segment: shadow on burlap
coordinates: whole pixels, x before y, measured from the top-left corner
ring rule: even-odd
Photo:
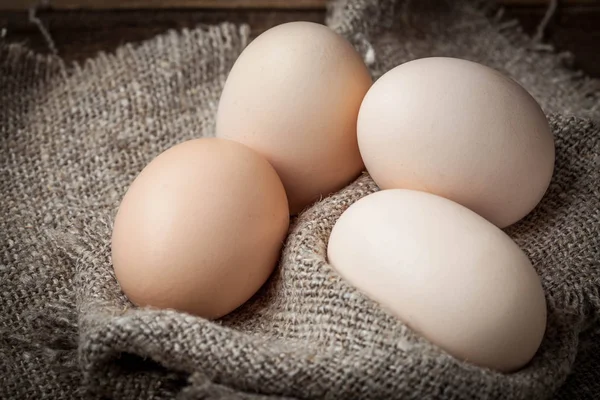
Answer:
[[[520,81],[543,106],[555,135],[557,152],[556,173],[543,202],[528,217],[506,231],[527,253],[541,276],[549,307],[549,323],[545,339],[535,359],[520,372],[504,375],[459,362],[423,340],[340,279],[326,262],[326,243],[334,222],[351,203],[378,189],[366,173],[343,190],[314,205],[294,221],[277,271],[253,299],[222,321],[212,322],[172,311],[134,308],[120,292],[110,261],[110,237],[114,215],[125,190],[143,167],[163,150],[184,140],[213,134],[215,109],[228,71],[248,40],[248,27],[228,24],[167,33],[138,45],[125,45],[110,55],[101,54],[81,65],[65,66],[59,58],[35,55],[17,45],[0,44],[0,176],[2,203],[0,214],[1,249],[0,398],[88,398],[102,395],[114,398],[234,398],[427,399],[494,399],[589,398],[600,390],[593,372],[600,362],[588,356],[596,346],[600,301],[600,83],[564,68],[569,59],[527,39],[514,22],[502,20],[487,3],[476,1],[339,0],[330,6],[328,24],[351,40],[364,57],[375,78],[402,62],[430,55],[462,57],[489,65]],[[582,368],[558,391],[573,368],[579,348]]]

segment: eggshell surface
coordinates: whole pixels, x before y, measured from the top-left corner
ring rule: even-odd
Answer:
[[[546,324],[546,303],[540,280],[526,255],[505,233],[483,218],[463,206],[441,197],[418,191],[397,189],[377,192],[356,202],[344,212],[333,228],[328,245],[328,261],[347,281],[424,337],[460,360],[504,372],[514,371],[522,367],[532,359],[542,341]]]
[[[218,318],[232,311],[251,297],[266,280],[276,265],[289,222],[288,204],[283,186],[275,171],[265,159],[247,147],[235,142],[213,138],[187,141],[173,147],[156,157],[137,177],[125,195],[116,216],[112,239],[112,259],[117,280],[127,297],[136,305],[175,309],[207,318]]]
[[[453,58],[433,57],[420,59],[403,64],[386,73],[372,87],[366,95],[360,110],[358,122],[358,142],[367,170],[382,189],[404,188],[425,191],[445,197],[466,206],[500,227],[511,225],[525,216],[540,202],[549,184],[553,173],[555,154],[553,136],[545,116],[540,107],[530,94],[513,80],[490,68],[473,62]]]
[[[306,22],[294,22],[277,26],[260,35],[241,54],[228,76],[218,108],[216,132],[218,137],[232,139],[247,145],[267,158],[281,177],[287,193],[292,214],[296,213],[314,201],[340,189],[358,175],[364,167],[358,148],[356,133],[357,116],[362,99],[372,83],[370,75],[360,56],[344,38],[323,25]]]

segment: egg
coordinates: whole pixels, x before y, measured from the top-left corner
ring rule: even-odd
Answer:
[[[334,226],[329,240],[327,252],[329,264],[347,281],[425,338],[458,359],[480,366],[504,372],[515,371],[527,364],[535,354],[543,338],[546,324],[546,304],[541,282],[527,256],[504,232],[471,210],[447,199],[427,193],[403,189],[392,189],[378,192],[363,198],[352,205],[344,212]]]
[[[425,191],[442,196],[464,205],[500,227],[511,225],[524,217],[539,203],[548,187],[553,173],[555,152],[553,136],[546,118],[539,105],[529,93],[516,82],[493,69],[470,61],[452,58],[432,57],[409,62],[392,69],[377,80],[365,97],[360,109],[358,120],[358,144],[367,170],[382,189],[404,188]]]
[[[173,309],[212,319],[220,317],[232,311],[249,299],[265,282],[276,265],[289,222],[287,198],[282,184],[274,169],[264,158],[242,144],[226,140],[207,138],[187,141],[168,149],[153,160],[136,178],[125,195],[116,215],[112,238],[112,260],[116,277],[125,295],[136,305]]]
[[[219,102],[216,126],[216,136],[238,141],[257,151],[269,160],[281,178],[287,193],[292,214],[297,213],[316,200],[340,189],[356,177],[364,167],[358,148],[356,129],[358,111],[363,98],[372,83],[370,75],[360,56],[344,38],[323,25],[306,22],[293,22],[274,27],[256,38],[241,54],[229,74]]]

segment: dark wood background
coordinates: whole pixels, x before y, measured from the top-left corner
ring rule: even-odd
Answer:
[[[37,26],[30,21],[28,9],[34,4],[39,4],[36,15],[50,33],[59,53],[64,59],[80,61],[101,51],[111,51],[125,42],[140,41],[167,30],[225,21],[250,23],[254,36],[271,27],[284,22],[299,20],[323,22],[325,17],[324,0],[89,0],[47,0],[51,7],[44,6],[44,0],[0,0],[0,35],[11,41],[22,42],[39,51],[48,52],[49,48]],[[576,67],[595,77],[600,77],[600,0],[562,0],[546,31],[546,40],[554,44],[559,51],[571,51],[575,56]],[[507,16],[517,18],[528,33],[533,34],[548,8],[548,0],[502,0]]]

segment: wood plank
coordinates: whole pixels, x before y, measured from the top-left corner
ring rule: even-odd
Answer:
[[[44,7],[61,10],[62,9],[143,9],[176,8],[244,8],[253,9],[260,8],[283,9],[299,9],[324,8],[327,0],[49,0]],[[29,8],[34,4],[39,4],[38,0],[0,0],[0,9],[9,10],[21,10]]]
[[[600,78],[600,5],[592,7],[586,6],[563,7],[559,9],[549,25],[545,37],[545,41],[554,45],[558,51],[568,51],[574,55],[574,68],[581,70],[593,77]],[[537,27],[545,12],[541,9],[532,7],[509,7],[507,11],[507,17],[516,18],[527,33],[532,34],[536,31]]]
[[[246,8],[252,9],[261,8],[284,9],[305,9],[324,8],[328,0],[47,0],[43,2],[39,0],[0,0],[0,10],[23,10],[37,4],[54,9],[132,9],[163,8]],[[533,5],[544,6],[548,4],[548,0],[498,0],[501,4],[513,6],[529,6]],[[561,0],[562,5],[587,5],[600,4],[600,0]]]
[[[505,5],[516,6],[548,6],[550,0],[498,0],[498,3]],[[560,5],[600,5],[600,0],[559,0]]]
[[[199,25],[210,25],[227,21],[236,24],[247,23],[251,29],[251,36],[254,37],[272,27],[283,23],[295,21],[325,22],[325,11],[321,9],[315,10],[280,10],[256,9],[249,10],[128,10],[116,11],[98,10],[40,11],[38,16],[43,24],[49,31],[61,57],[68,61],[82,61],[100,51],[110,51],[127,42],[139,42],[171,29],[193,28]],[[6,27],[6,39],[11,42],[20,42],[40,52],[48,52],[48,46],[38,28],[29,21],[27,12],[19,11],[0,11],[0,27]]]

